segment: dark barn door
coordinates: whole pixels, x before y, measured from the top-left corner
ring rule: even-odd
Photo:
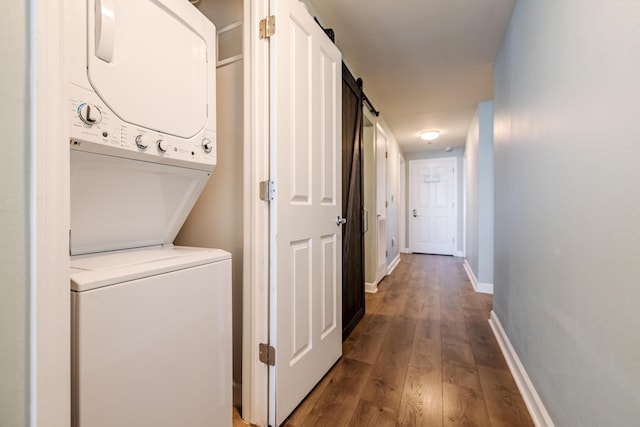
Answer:
[[[343,340],[345,340],[363,316],[365,311],[364,278],[364,246],[363,225],[362,158],[362,94],[361,81],[357,82],[343,62],[342,109],[342,178],[343,216],[347,221],[343,228]]]

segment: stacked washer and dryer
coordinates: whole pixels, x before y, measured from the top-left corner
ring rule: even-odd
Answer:
[[[66,38],[71,155],[71,231],[72,371],[72,423],[78,427],[123,426],[231,426],[232,391],[231,318],[231,256],[223,250],[172,246],[173,241],[216,165],[216,96],[215,79],[216,37],[214,25],[186,0],[69,0],[66,4]]]

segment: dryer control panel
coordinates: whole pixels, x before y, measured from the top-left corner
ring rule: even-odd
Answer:
[[[74,150],[105,154],[151,162],[192,168],[211,172],[216,164],[216,134],[214,130],[203,129],[191,138],[182,138],[129,124],[119,118],[92,92],[77,86],[72,86],[69,107],[70,121],[70,142]]]

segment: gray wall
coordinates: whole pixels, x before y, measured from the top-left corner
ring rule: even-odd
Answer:
[[[633,0],[518,0],[495,66],[494,96],[495,106],[495,288],[494,309],[556,426],[637,426],[640,419],[640,183],[640,2]]]
[[[465,152],[466,218],[466,258],[478,281],[487,284],[493,284],[493,208],[494,201],[493,176],[493,102],[485,101],[479,104],[469,129],[466,141]]]
[[[405,218],[405,222],[407,225],[405,232],[406,246],[410,246],[411,239],[408,234],[408,225],[410,221],[409,217],[411,210],[409,206],[410,198],[410,176],[409,167],[411,161],[416,160],[453,157],[457,158],[457,170],[458,174],[457,191],[457,202],[458,212],[456,251],[463,252],[463,169],[464,147],[455,147],[450,152],[440,151],[411,152],[404,154],[405,160],[406,193]]]
[[[2,130],[2,154],[0,158],[0,232],[1,239],[0,250],[0,426],[26,426],[27,396],[27,337],[28,253],[27,223],[28,209],[28,115],[28,45],[27,2],[23,0],[7,2],[0,15],[0,57],[2,61],[2,70],[0,74],[0,122]]]

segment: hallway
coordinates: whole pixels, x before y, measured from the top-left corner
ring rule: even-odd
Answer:
[[[403,254],[402,260],[394,272],[380,283],[378,294],[367,294],[366,315],[343,345],[343,356],[286,422],[286,426],[429,426],[452,425],[497,426],[527,426],[533,424],[487,321],[492,305],[492,296],[474,292],[462,266],[462,259],[451,257]]]

